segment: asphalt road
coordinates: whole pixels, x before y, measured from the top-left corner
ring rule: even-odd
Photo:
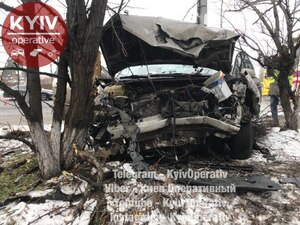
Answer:
[[[4,92],[0,91],[0,126],[3,125],[9,125],[7,124],[14,125],[25,125],[27,124],[25,119],[20,112],[16,106],[14,101],[3,98],[3,93]],[[52,111],[51,107],[46,104],[53,105],[53,101],[46,101],[47,104],[43,103],[42,102],[43,110],[44,124],[50,124],[52,120]]]
[[[0,125],[25,125],[27,124],[25,118],[21,114],[18,109],[15,105],[14,101],[6,99],[3,98],[3,93],[4,92],[0,91]],[[47,104],[43,103],[42,102],[43,108],[44,125],[45,124],[51,124],[52,118],[52,110],[50,106],[49,105],[53,106],[53,101],[46,101]],[[265,113],[270,114],[269,104],[269,100],[268,96],[264,96],[262,99],[261,106],[261,113],[263,114]],[[281,113],[281,109],[279,108],[280,113]]]

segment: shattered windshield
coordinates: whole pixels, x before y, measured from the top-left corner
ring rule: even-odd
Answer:
[[[170,75],[183,75],[181,74],[197,75],[210,76],[216,73],[217,71],[213,69],[203,67],[199,67],[195,68],[191,65],[166,64],[156,64],[154,65],[147,65],[149,66],[142,65],[129,67],[119,72],[116,76],[116,78],[120,78],[136,76],[145,76],[145,77],[149,75],[153,76]]]

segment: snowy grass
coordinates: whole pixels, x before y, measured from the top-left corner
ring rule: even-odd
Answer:
[[[155,185],[167,186],[171,184],[175,186],[181,186],[177,184],[173,184],[172,180],[166,177],[166,173],[159,171],[155,180],[143,179],[113,179],[107,182],[128,187],[130,191],[125,193],[112,193],[106,192],[106,199],[108,203],[107,209],[111,217],[110,225],[125,224],[126,220],[133,221],[129,224],[142,224],[157,225],[172,224],[176,225],[217,224],[227,225],[236,224],[246,225],[251,224],[273,224],[277,225],[288,224],[300,224],[300,189],[292,184],[282,184],[282,189],[276,192],[250,193],[222,193],[170,192],[166,191],[158,193],[145,191],[145,187],[151,187]],[[275,159],[265,159],[260,152],[256,151],[250,159],[243,161],[236,160],[235,163],[246,164],[253,164],[255,169],[253,174],[267,176],[277,182],[284,176],[300,176],[299,162],[300,158],[300,134],[293,131],[286,131],[280,132],[278,128],[271,128],[266,136],[258,139],[258,144],[269,149]],[[96,204],[95,199],[90,199],[85,205],[86,209],[80,217],[73,218],[72,213],[75,207],[68,202],[48,200],[44,203],[38,204],[21,202],[12,204],[0,209],[0,224],[10,224],[23,225],[31,224],[36,225],[57,224],[61,225],[68,224],[88,224]],[[111,171],[112,167],[121,171],[132,173],[131,163],[110,162],[105,172]],[[74,193],[79,185],[65,181],[62,189],[66,194]],[[12,142],[2,143],[2,147],[10,149]],[[87,185],[82,182],[80,192],[84,191]],[[33,192],[35,196],[46,194]],[[146,206],[140,203],[149,203]],[[136,205],[139,201],[140,205]]]

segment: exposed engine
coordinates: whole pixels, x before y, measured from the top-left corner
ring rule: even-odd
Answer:
[[[96,121],[97,123],[91,131],[91,135],[94,139],[97,147],[103,147],[110,148],[114,154],[127,150],[134,161],[142,161],[139,150],[148,150],[174,147],[180,147],[199,144],[206,137],[210,135],[214,135],[218,137],[225,138],[237,133],[241,122],[251,119],[250,107],[245,104],[247,93],[247,82],[242,79],[228,79],[227,82],[232,93],[224,100],[220,101],[217,93],[206,87],[203,83],[207,77],[199,78],[197,80],[152,79],[123,81],[118,83],[112,83],[103,90],[98,97]]]

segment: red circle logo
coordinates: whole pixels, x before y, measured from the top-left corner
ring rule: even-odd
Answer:
[[[67,41],[67,30],[66,25],[63,19],[57,11],[51,7],[43,3],[30,2],[21,5],[13,9],[6,18],[3,24],[2,31],[2,40],[5,50],[14,61],[24,66],[34,68],[42,67],[51,63],[57,59],[64,49]]]

